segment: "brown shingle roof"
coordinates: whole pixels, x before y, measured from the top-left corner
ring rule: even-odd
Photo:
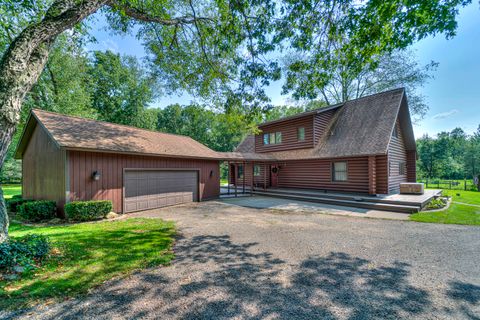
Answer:
[[[46,130],[59,147],[70,149],[81,149],[97,151],[106,151],[128,153],[146,154],[193,158],[208,158],[217,159],[221,155],[189,137],[185,136],[170,134],[147,130],[105,122],[63,115],[36,109],[32,111],[32,118],[35,118]],[[17,151],[17,156],[21,156],[22,151],[21,142]]]
[[[320,142],[313,148],[265,153],[261,154],[263,159],[267,158],[278,160],[287,160],[321,158],[332,158],[386,154],[394,125],[403,100],[406,105],[404,89],[400,88],[345,102],[340,108]],[[411,148],[415,148],[414,140],[407,105],[401,117],[405,119],[406,134],[413,142],[407,143]],[[254,139],[249,136],[239,145],[236,151],[246,150],[250,153],[254,152]]]

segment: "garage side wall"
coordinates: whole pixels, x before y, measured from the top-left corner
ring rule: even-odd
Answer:
[[[54,141],[48,135],[43,128],[37,124],[34,129],[32,135],[24,152],[22,159],[22,195],[24,199],[45,200],[51,200],[56,201],[59,209],[59,215],[63,217],[63,206],[65,202],[65,151],[58,148]]]
[[[143,169],[199,169],[199,198],[202,200],[218,197],[220,192],[219,171],[219,162],[212,160],[198,160],[142,156],[108,153],[101,153],[77,151],[68,151],[68,160],[69,182],[68,201],[85,200],[112,200],[115,212],[122,212],[123,208],[123,170],[128,168]],[[92,173],[97,170],[101,175],[100,179],[96,181],[92,179]]]

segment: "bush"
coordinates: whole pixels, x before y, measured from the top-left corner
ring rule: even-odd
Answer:
[[[29,234],[19,239],[11,239],[0,244],[0,271],[12,271],[13,267],[20,266],[27,270],[31,270],[47,256],[51,248],[48,238],[42,235]]]
[[[26,202],[19,206],[18,211],[18,216],[22,219],[28,221],[36,222],[41,221],[48,220],[52,219],[56,217],[56,205],[55,201],[50,201],[43,200],[39,201],[32,201]]]
[[[446,206],[447,202],[448,201],[444,198],[436,198],[438,199],[433,199],[427,204],[426,208],[432,210],[436,209],[440,209]]]
[[[12,213],[17,213],[19,209],[20,208],[18,207],[27,202],[34,201],[32,200],[22,199],[22,197],[17,195],[10,199],[6,199],[5,202],[6,202],[7,212]]]
[[[108,213],[112,210],[112,201],[103,200],[101,201],[78,201],[69,203],[65,205],[65,211],[67,218],[76,221],[90,221],[105,218]]]

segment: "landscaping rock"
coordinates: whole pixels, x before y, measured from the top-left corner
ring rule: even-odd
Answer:
[[[11,281],[16,280],[20,277],[16,274],[4,274],[3,277],[6,281]]]
[[[49,224],[60,224],[64,222],[65,221],[59,218],[54,218],[48,221]]]
[[[106,216],[107,219],[113,219],[118,217],[119,215],[116,213],[112,211],[113,212],[109,212]]]
[[[13,271],[16,273],[21,273],[25,272],[25,268],[19,265],[17,265],[13,267]]]

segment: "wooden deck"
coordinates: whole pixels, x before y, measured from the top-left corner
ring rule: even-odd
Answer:
[[[410,213],[417,212],[421,210],[435,197],[441,194],[441,190],[426,190],[423,195],[409,195],[403,194],[381,195],[374,196],[362,194],[347,193],[331,192],[322,190],[300,189],[276,188],[269,188],[265,190],[261,189],[254,189],[253,194],[291,199],[294,200],[316,202],[352,207],[380,210]]]

